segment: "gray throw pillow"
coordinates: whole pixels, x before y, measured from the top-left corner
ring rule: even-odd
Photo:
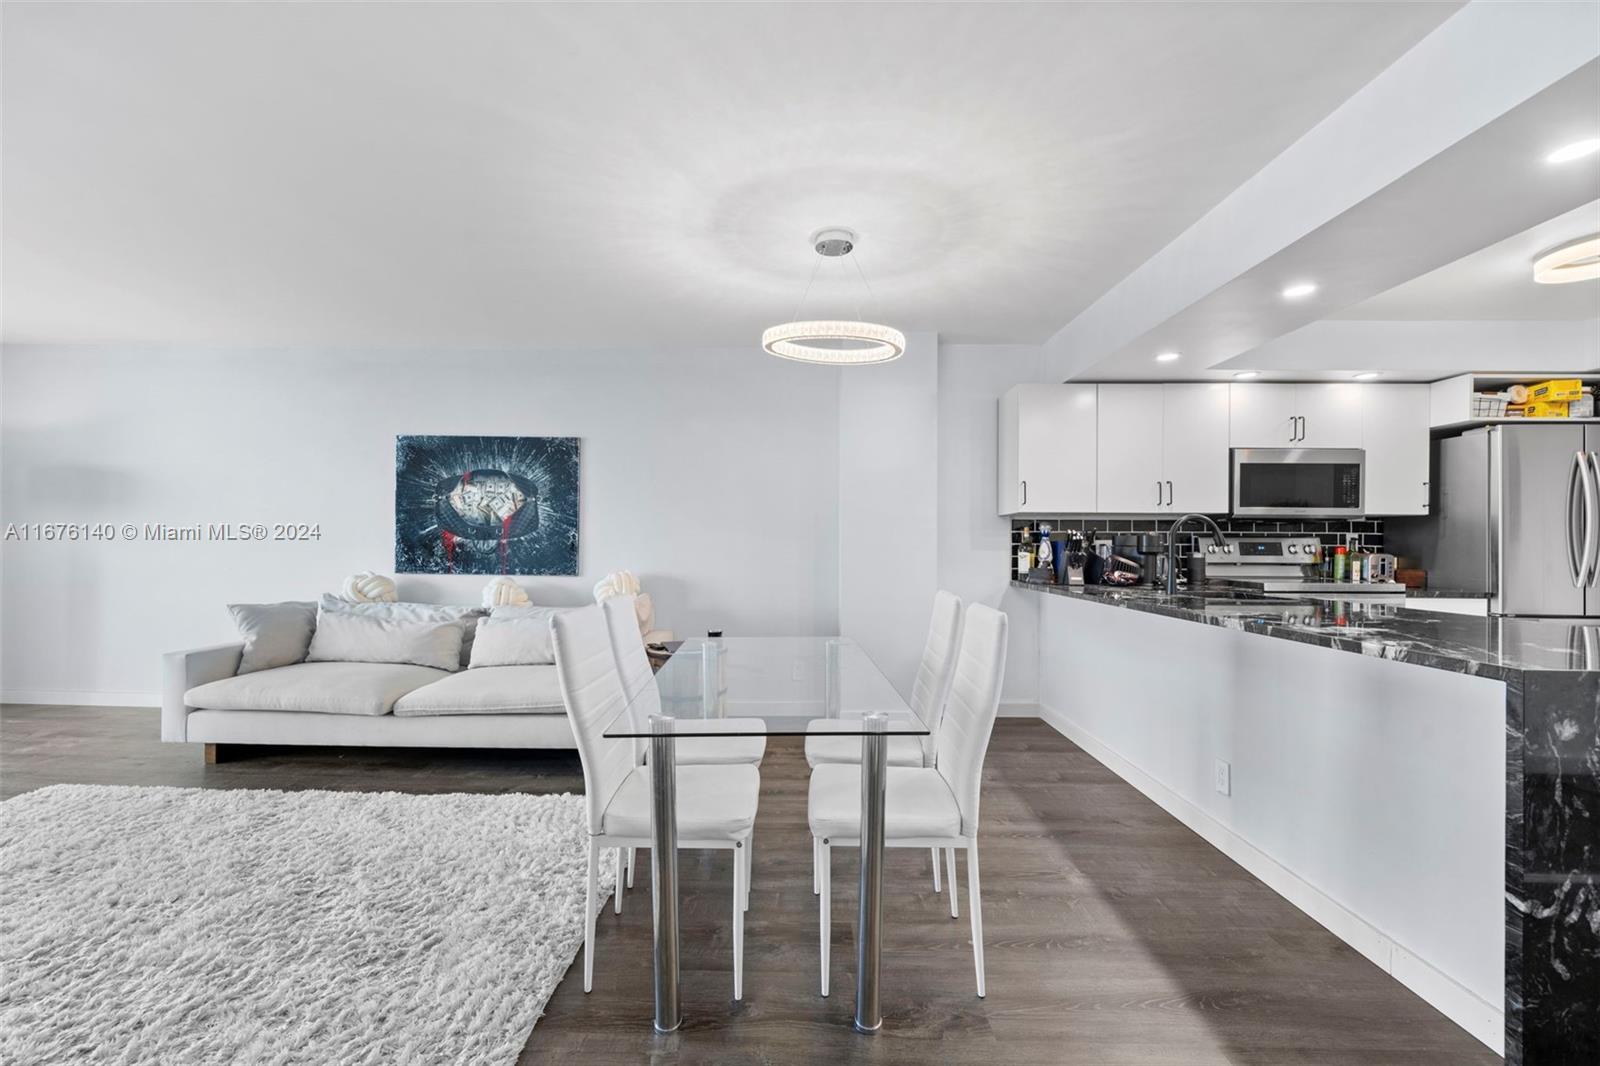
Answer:
[[[298,663],[305,660],[311,641],[317,613],[317,604],[309,602],[292,601],[272,604],[229,604],[229,608],[245,647],[236,674],[243,674]]]
[[[455,622],[462,630],[461,654],[457,669],[469,665],[476,620],[488,614],[485,608],[474,606],[429,604],[410,602],[380,602],[354,603],[329,594],[323,594],[319,602],[319,613],[342,613],[391,619],[400,621]]]
[[[469,663],[472,668],[493,666],[554,664],[555,660],[551,632],[551,620],[564,609],[545,607],[495,607],[488,618],[480,619]]]
[[[351,612],[319,611],[316,629],[306,658],[306,662],[329,662],[406,663],[452,672],[460,669],[462,627],[458,622],[446,620],[418,621]]]

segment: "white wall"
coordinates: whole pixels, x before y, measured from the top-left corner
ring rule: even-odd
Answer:
[[[1499,682],[1038,593],[1041,600],[1040,703],[1043,716],[1142,791],[1490,1046],[1499,1049],[1502,1035],[1505,766],[1505,687]],[[1231,763],[1231,796],[1216,793],[1212,776],[1217,758]]]
[[[717,626],[731,633],[828,633],[838,626],[839,371],[778,361],[751,349],[660,352],[245,352],[8,348],[1,357],[3,457],[0,466],[0,522],[316,522],[321,542],[277,544],[107,543],[5,543],[0,553],[0,688],[5,699],[154,704],[161,651],[233,638],[225,603],[314,597],[354,570],[392,571],[394,440],[397,433],[582,437],[580,578],[522,578],[538,602],[584,602],[594,581],[612,569],[632,568],[656,598],[660,624],[690,635]],[[403,598],[476,603],[485,576],[400,577]]]
[[[939,352],[936,334],[908,336],[906,353],[893,363],[840,370],[838,426],[839,605],[840,633],[859,641],[904,697],[909,697],[925,638],[938,576],[936,539],[938,526]]]
[[[1600,325],[1593,320],[1555,321],[1527,320],[1455,320],[1433,321],[1337,319],[1315,322],[1216,367],[1295,371],[1342,371],[1376,369],[1414,380],[1434,380],[1472,370],[1517,372],[1580,371],[1600,367]]]
[[[1038,594],[1012,589],[1009,579],[1010,521],[996,513],[995,496],[998,397],[1015,384],[1039,381],[1043,350],[1036,346],[941,345],[939,365],[938,532],[938,584],[960,596],[966,603],[979,602],[1006,612],[1009,618],[1008,668],[1003,693],[1003,713],[1037,712]]]

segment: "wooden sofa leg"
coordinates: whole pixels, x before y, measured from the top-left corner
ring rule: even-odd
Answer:
[[[224,761],[225,755],[222,744],[205,743],[204,746],[204,761],[206,765],[214,765]]]

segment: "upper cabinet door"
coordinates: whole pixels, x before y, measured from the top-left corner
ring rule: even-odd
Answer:
[[[1230,442],[1233,447],[1262,448],[1288,448],[1297,446],[1299,434],[1298,410],[1296,403],[1296,386],[1289,384],[1262,384],[1243,383],[1230,385]]]
[[[1167,494],[1163,466],[1162,384],[1103,384],[1098,386],[1098,449],[1097,508],[1100,513],[1153,513],[1167,511]]]
[[[1163,472],[1168,502],[1166,510],[1179,514],[1191,512],[1224,513],[1229,510],[1230,385],[1226,383],[1163,384]]]
[[[1096,386],[1092,384],[1040,384],[1016,386],[1001,399],[999,407],[998,478],[997,503],[1001,515],[1024,513],[1093,513],[1096,509]]]
[[[1429,385],[1403,384],[1360,386],[1365,456],[1365,510],[1371,515],[1420,515],[1429,513],[1430,397]]]
[[[1311,448],[1363,448],[1363,407],[1374,388],[1355,383],[1325,383],[1296,385],[1295,412],[1300,419],[1298,439],[1293,446]]]

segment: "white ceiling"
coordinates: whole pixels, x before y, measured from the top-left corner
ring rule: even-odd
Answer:
[[[1339,319],[1384,320],[1576,320],[1600,318],[1600,283],[1534,284],[1531,265],[1534,258],[1553,247],[1584,236],[1600,233],[1600,199],[1473,253],[1330,316]]]
[[[792,5],[13,4],[3,6],[4,337],[7,341],[251,345],[745,344],[793,311],[813,260],[805,238],[818,225],[853,225],[875,298],[868,315],[958,341],[1035,342],[1045,339],[1450,15],[1456,4]],[[806,312],[852,312],[856,288],[821,281]]]

